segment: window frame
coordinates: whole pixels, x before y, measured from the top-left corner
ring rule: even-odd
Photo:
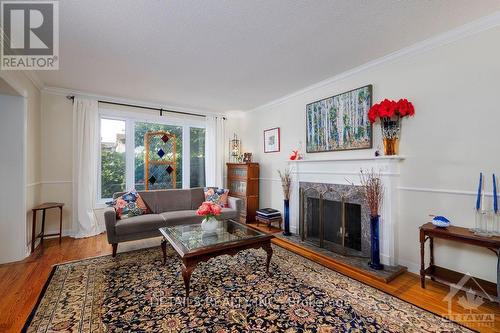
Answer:
[[[136,112],[126,111],[108,108],[99,108],[98,133],[98,151],[97,190],[96,207],[105,207],[105,203],[113,198],[102,198],[101,179],[102,158],[101,155],[101,119],[105,119],[125,121],[125,186],[126,190],[135,186],[135,158],[134,154],[135,148],[135,123],[140,122],[153,123],[157,124],[182,127],[182,189],[190,188],[190,128],[201,128],[206,130],[206,123],[204,119],[193,119],[194,117],[180,117],[168,114],[165,116]]]

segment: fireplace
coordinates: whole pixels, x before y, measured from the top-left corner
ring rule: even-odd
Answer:
[[[370,245],[369,232],[369,211],[360,194],[357,186],[347,185],[301,182],[299,186],[300,196],[300,217],[299,232],[302,240],[318,247],[344,255],[368,257]]]

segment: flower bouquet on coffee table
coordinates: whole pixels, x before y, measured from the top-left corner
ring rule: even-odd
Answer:
[[[218,224],[217,216],[220,216],[222,209],[220,205],[214,203],[209,201],[205,201],[201,205],[196,212],[198,216],[203,216],[204,218],[201,224],[202,230],[207,231],[212,231],[217,228]]]

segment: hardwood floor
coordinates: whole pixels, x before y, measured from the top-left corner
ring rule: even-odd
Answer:
[[[106,236],[102,234],[97,236],[84,239],[63,238],[62,245],[56,239],[44,241],[44,249],[37,248],[31,256],[20,262],[0,265],[0,332],[19,332],[33,308],[54,264],[91,257],[111,254],[111,246],[107,243]],[[429,280],[426,289],[421,289],[418,276],[411,273],[405,273],[388,284],[351,272],[342,267],[338,267],[324,258],[301,250],[297,247],[293,248],[279,239],[274,239],[274,243],[289,249],[321,264],[377,288],[406,301],[438,314],[448,314],[448,303],[443,300],[450,289],[446,286]],[[458,302],[460,295],[456,295],[452,303],[452,312],[457,315],[464,314],[472,315],[485,314],[494,316],[494,321],[489,325],[479,324],[469,321],[462,324],[482,332],[500,332],[500,306],[495,303],[484,303],[475,310],[468,311],[461,307]],[[159,247],[160,238],[120,244],[117,252],[123,252],[139,248],[158,246],[159,255],[162,255]],[[261,226],[259,229],[269,232],[267,227]],[[270,232],[277,232],[277,228],[273,228]],[[466,319],[475,318],[470,316]]]

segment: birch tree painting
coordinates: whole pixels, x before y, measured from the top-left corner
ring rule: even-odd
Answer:
[[[368,85],[351,91],[308,104],[306,107],[307,147],[307,152],[320,152],[359,149],[367,149],[372,147],[372,126],[367,116],[368,111],[372,105],[372,86]]]

